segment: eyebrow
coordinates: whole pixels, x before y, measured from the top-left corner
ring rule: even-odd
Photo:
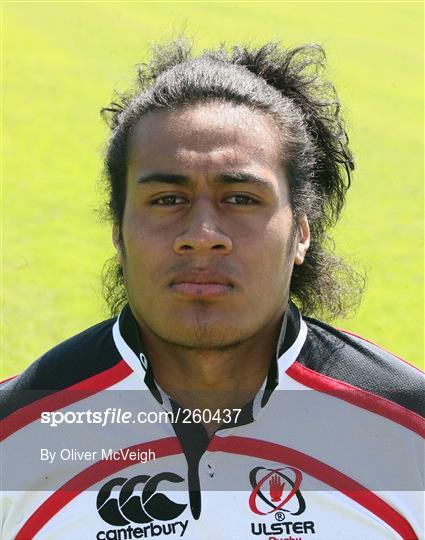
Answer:
[[[272,183],[264,178],[255,174],[246,172],[238,172],[224,173],[216,176],[213,182],[216,184],[252,184],[268,188],[272,187]],[[187,176],[170,173],[154,172],[144,175],[140,175],[137,179],[137,183],[143,185],[156,183],[173,184],[186,187],[191,185],[194,182]]]

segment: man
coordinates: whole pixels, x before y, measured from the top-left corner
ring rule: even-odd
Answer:
[[[107,108],[112,130],[105,159],[116,257],[106,277],[105,293],[115,317],[83,332],[48,352],[20,376],[3,384],[3,423],[4,455],[20,469],[4,473],[3,538],[125,539],[158,537],[303,539],[418,538],[423,534],[422,484],[423,380],[418,370],[363,339],[304,316],[315,313],[340,314],[358,299],[358,277],[326,247],[326,230],[339,219],[353,164],[334,89],[316,75],[324,59],[320,48],[309,46],[287,51],[271,43],[257,50],[221,48],[192,58],[190,48],[179,41],[157,50],[150,64],[141,67],[136,91]]]

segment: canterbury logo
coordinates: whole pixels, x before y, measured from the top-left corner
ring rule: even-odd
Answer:
[[[108,481],[99,492],[96,503],[99,514],[103,520],[112,525],[122,526],[131,522],[140,523],[149,523],[154,520],[168,521],[177,518],[185,509],[187,505],[175,503],[162,493],[157,493],[158,485],[162,482],[180,483],[185,480],[177,474],[166,472],[154,476],[140,475],[129,479],[120,477]],[[121,487],[118,495],[116,490],[112,492],[116,487]]]

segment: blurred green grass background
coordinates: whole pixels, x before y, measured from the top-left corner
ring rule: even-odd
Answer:
[[[104,260],[113,254],[109,226],[100,224],[96,212],[103,198],[99,186],[106,129],[99,116],[99,109],[110,102],[113,88],[126,89],[134,78],[136,64],[146,58],[149,43],[168,38],[184,29],[187,35],[196,37],[197,48],[227,43],[279,40],[289,46],[310,42],[322,43],[327,53],[330,74],[340,94],[357,166],[344,217],[334,234],[338,250],[368,272],[368,289],[357,317],[336,324],[361,334],[419,366],[423,358],[423,61],[423,3],[412,2],[225,2],[4,2],[2,6],[3,35],[2,48],[3,103],[2,122],[2,225],[3,239],[2,378],[19,372],[51,346],[106,317],[100,294],[99,275]]]

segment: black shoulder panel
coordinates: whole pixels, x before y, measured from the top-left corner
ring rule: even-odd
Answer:
[[[299,355],[298,362],[315,371],[387,399],[408,409],[420,415],[425,417],[425,377],[421,372],[390,353],[371,343],[359,337],[348,334],[316,320],[304,317],[308,330],[306,341]]]
[[[16,377],[3,383],[0,387],[0,418],[4,418],[16,410],[45,396],[64,389],[110,368],[117,364],[121,358],[113,341],[112,330],[115,319],[111,319],[96,325],[61,343],[47,352],[31,365],[22,373]]]

